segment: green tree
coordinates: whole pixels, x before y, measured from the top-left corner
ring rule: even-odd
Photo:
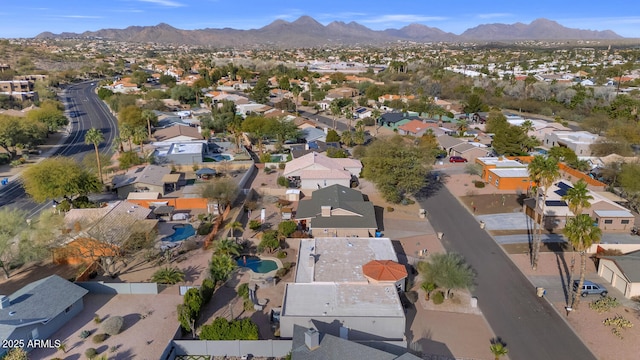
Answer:
[[[37,121],[45,124],[50,132],[54,131],[68,124],[68,120],[63,112],[64,108],[59,101],[46,100],[42,103],[41,103],[39,108],[28,111],[26,117],[29,119]]]
[[[229,222],[226,226],[226,227],[229,231],[230,229],[231,235],[235,237],[237,231],[240,231],[244,229],[244,228],[243,224],[239,221],[232,221],[234,222]]]
[[[103,135],[101,131],[95,128],[92,128],[87,131],[84,138],[85,144],[91,144],[94,146],[96,161],[100,182],[103,183],[103,177],[102,170],[99,148],[99,144],[105,140]]]
[[[73,158],[59,157],[55,157],[46,159],[26,169],[23,173],[23,182],[25,190],[36,202],[42,203],[48,200],[64,197],[73,197],[100,191],[102,186],[98,178],[85,169],[77,162]]]
[[[185,294],[183,304],[179,304],[177,308],[178,315],[180,324],[185,331],[191,331],[194,338],[195,336],[196,323],[200,313],[204,301],[198,289],[194,288],[190,288]]]
[[[257,103],[266,104],[269,98],[269,88],[266,77],[262,76],[258,80],[251,93],[251,98]]]
[[[486,105],[485,106],[483,102],[479,95],[474,93],[469,96],[466,103],[464,104],[463,111],[468,114],[470,114],[480,112],[484,110]]]
[[[279,224],[278,225],[278,231],[281,236],[285,238],[287,238],[297,230],[297,226],[296,222],[289,220],[288,221],[284,221]]]
[[[223,178],[215,181],[205,183],[200,189],[201,196],[211,201],[216,201],[219,211],[222,213],[227,206],[231,204],[232,199],[236,196],[238,189],[237,184],[230,179]]]
[[[126,170],[134,166],[142,164],[145,161],[134,151],[127,151],[121,153],[118,159],[119,163],[119,168],[122,170]]]
[[[513,156],[514,155],[527,155],[527,149],[530,145],[529,138],[526,136],[521,127],[507,124],[507,126],[498,128],[494,134],[492,146],[497,153],[501,155]]]
[[[166,267],[157,270],[152,276],[151,281],[161,284],[167,284],[172,285],[184,281],[185,277],[185,273],[181,270],[175,267]]]
[[[335,99],[331,102],[330,107],[330,111],[333,116],[333,128],[335,131],[337,124],[337,117],[342,113],[342,109],[340,105],[339,99]]]
[[[178,101],[183,104],[195,104],[196,100],[196,94],[193,88],[187,85],[175,85],[171,90],[171,98]]]
[[[468,289],[473,286],[475,279],[475,274],[472,268],[468,265],[460,254],[454,253],[437,253],[432,255],[428,262],[419,262],[417,266],[419,272],[424,281],[434,283],[446,290],[445,295],[445,300],[449,297],[452,290],[461,289]]]
[[[22,348],[12,348],[7,352],[3,358],[3,360],[29,360],[28,355],[26,351]]]
[[[272,129],[269,121],[265,118],[261,116],[248,116],[242,123],[242,130],[246,132],[251,133],[253,138],[257,141],[258,148],[261,154],[263,151],[263,141],[265,137],[269,134]]]
[[[142,117],[142,109],[134,105],[130,105],[123,108],[118,112],[118,116],[119,126],[121,127],[125,125],[129,126],[132,128],[134,128],[142,126],[146,126],[146,121]]]
[[[174,87],[175,86],[177,82],[176,78],[170,75],[161,75],[158,80],[160,84],[165,85],[170,88]]]
[[[582,214],[583,209],[590,207],[590,202],[594,198],[589,194],[588,185],[582,178],[579,181],[575,183],[573,187],[567,190],[565,195],[561,199],[568,203],[568,207],[574,215],[574,216],[578,216]]]
[[[236,269],[237,265],[233,258],[229,255],[221,254],[216,254],[214,253],[209,264],[209,271],[211,279],[217,284],[219,282],[224,282],[228,279],[232,272]]]
[[[417,194],[426,184],[426,180],[433,158],[431,150],[406,141],[400,136],[376,140],[366,147],[364,156],[361,160],[364,166],[361,176],[372,181],[385,199],[390,202],[399,203],[407,196]]]
[[[338,142],[340,141],[340,137],[337,132],[333,129],[331,129],[327,131],[326,142]]]
[[[21,235],[26,229],[25,219],[27,214],[20,210],[3,207],[0,211],[0,267],[4,272],[5,277],[8,279],[10,275],[9,271],[13,262],[19,258],[19,249],[18,241]]]
[[[327,157],[334,158],[347,158],[348,154],[346,150],[339,148],[334,147],[331,147],[327,148],[326,153]]]
[[[15,158],[18,148],[29,148],[41,144],[47,135],[47,125],[36,120],[26,118],[24,119],[0,114],[0,146],[9,154],[11,159]]]
[[[587,214],[581,214],[569,219],[568,219],[563,232],[576,252],[579,252],[581,260],[580,265],[579,283],[572,295],[571,308],[577,310],[579,305],[582,286],[583,287],[586,270],[587,260],[587,251],[593,243],[600,243],[601,233],[601,229],[594,224],[592,218]]]
[[[533,242],[533,250],[531,255],[532,267],[533,271],[537,269],[540,247],[542,240],[542,231],[545,221],[546,200],[548,195],[548,190],[560,177],[558,162],[556,158],[552,157],[544,157],[539,155],[534,157],[528,167],[530,178],[533,182],[536,196],[535,223],[537,227],[537,232]],[[542,194],[539,193],[542,189]]]

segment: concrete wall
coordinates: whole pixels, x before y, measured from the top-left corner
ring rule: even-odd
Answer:
[[[311,227],[310,229],[313,235],[313,236],[320,237],[374,237],[376,229],[355,229],[333,228],[315,228]],[[313,224],[313,220],[311,220],[311,224]]]
[[[251,354],[255,357],[284,357],[292,350],[292,340],[270,340],[242,341],[238,340],[228,341],[185,340],[173,340],[173,344],[174,352],[164,352],[169,355],[168,360],[173,360],[176,356],[187,355],[197,355],[226,356],[239,357]]]
[[[295,324],[304,327],[308,327],[311,323],[319,332],[331,334],[335,336],[340,336],[339,330],[341,325],[345,327],[349,328],[349,340],[401,340],[404,336],[406,322],[404,317],[379,317],[375,316],[367,317],[339,317],[325,316],[321,317],[305,316],[285,316],[281,316],[280,330],[282,338],[291,338],[293,335],[293,328]]]
[[[158,284],[154,283],[105,283],[101,281],[99,282],[76,282],[76,284],[86,289],[91,293],[108,294],[158,294]]]
[[[602,248],[606,250],[614,249],[620,250],[624,254],[635,251],[640,250],[640,243],[636,244],[615,244],[601,243],[599,244],[593,244],[587,251],[588,253],[593,254],[597,252],[598,247]]]

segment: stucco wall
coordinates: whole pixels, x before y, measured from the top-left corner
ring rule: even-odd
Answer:
[[[283,315],[281,318],[280,329],[282,338],[291,338],[293,335],[293,328],[295,324],[304,327],[308,327],[311,323],[319,332],[340,336],[339,330],[341,326],[349,328],[349,340],[399,340],[403,339],[406,323],[404,317],[379,317],[375,316],[367,317],[334,317],[330,316],[317,318],[310,316],[289,316]]]

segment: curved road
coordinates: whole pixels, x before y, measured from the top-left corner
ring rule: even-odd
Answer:
[[[80,161],[88,154],[94,154],[94,147],[84,143],[84,137],[89,128],[96,128],[102,131],[105,141],[98,146],[101,153],[109,153],[114,139],[117,135],[117,120],[110,112],[108,108],[95,94],[96,83],[88,81],[69,86],[64,92],[61,100],[70,119],[69,133],[62,144],[58,146],[54,152],[46,155],[50,157],[57,156],[63,156],[72,157]],[[33,202],[25,192],[19,179],[16,179],[0,189],[0,205],[23,210],[28,213],[27,217],[30,218],[36,215],[46,207],[51,206],[50,202],[40,204]]]
[[[419,201],[423,208],[427,209],[431,223],[435,230],[444,234],[443,245],[447,251],[459,252],[477,272],[476,287],[472,292],[478,299],[478,304],[496,336],[501,337],[507,344],[510,358],[522,360],[557,359],[570,359],[591,360],[596,358],[569,326],[547,301],[536,296],[535,289],[528,280],[512,262],[490,235],[480,229],[477,221],[446,188],[442,187],[427,198]]]

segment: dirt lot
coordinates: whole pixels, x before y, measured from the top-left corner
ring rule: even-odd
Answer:
[[[522,201],[525,197],[523,195],[511,194],[494,194],[469,195],[460,197],[458,198],[476,215],[494,214],[503,213],[522,212]]]

